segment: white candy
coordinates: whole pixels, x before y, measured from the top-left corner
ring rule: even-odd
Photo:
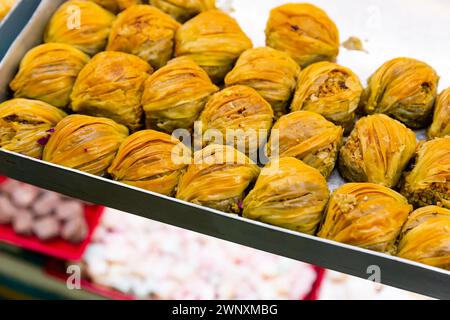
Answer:
[[[305,264],[213,238],[108,209],[105,213],[100,226],[94,235],[94,242],[88,249],[84,258],[89,276],[97,283],[111,287],[126,293],[131,293],[140,298],[173,299],[297,299],[307,293],[314,278],[314,274],[310,267]]]

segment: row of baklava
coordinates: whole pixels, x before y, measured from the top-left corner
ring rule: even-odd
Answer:
[[[270,48],[249,49],[242,54],[235,67],[227,76],[225,82],[229,87],[215,94],[219,89],[213,85],[204,71],[193,61],[186,57],[177,58],[151,75],[152,67],[137,57],[120,52],[104,52],[97,55],[91,60],[73,47],[63,44],[48,43],[32,50],[23,60],[18,74],[11,85],[17,97],[37,98],[60,107],[70,104],[72,111],[110,118],[134,131],[139,128],[142,115],[141,103],[147,116],[147,127],[171,133],[176,128],[190,128],[199,115],[205,129],[218,129],[222,131],[229,129],[254,129],[271,130],[274,111],[276,116],[282,115],[291,98],[295,86],[297,86],[291,110],[310,110],[324,115],[330,120],[348,129],[352,127],[355,111],[359,102],[367,109],[372,108],[374,103],[381,104],[387,114],[395,116],[386,109],[386,101],[393,101],[405,109],[397,115],[404,120],[416,110],[426,109],[431,111],[436,91],[437,77],[431,67],[411,59],[396,59],[387,63],[375,73],[361,99],[362,88],[358,79],[350,70],[330,62],[314,63],[300,73],[298,65],[286,54]],[[399,136],[393,141],[377,146],[364,141],[364,127],[380,118],[371,117],[354,130],[341,155],[341,171],[346,178],[352,181],[372,181],[392,187],[396,185],[403,170],[412,156],[415,145],[411,132],[401,127]],[[326,177],[333,170],[342,134],[340,129],[320,119],[309,120],[309,128],[300,127],[290,132],[291,123],[304,116],[291,114],[275,125],[274,129],[281,129],[282,139],[290,142],[281,145],[281,156],[294,156],[319,169]],[[448,126],[447,89],[438,100],[435,119],[429,135],[445,135]],[[373,170],[386,155],[386,146],[393,148],[404,143],[406,147],[390,153],[396,156],[386,161],[390,163],[387,168]],[[311,16],[318,15],[319,9],[306,5],[277,7],[272,13],[274,17],[279,10],[304,8]],[[400,125],[384,117],[378,126],[386,122],[392,131],[398,129]],[[81,1],[83,5],[101,10],[93,3]],[[62,12],[68,13],[63,4],[52,20]],[[375,92],[383,91],[383,97],[370,98]],[[372,136],[384,136],[383,132],[374,130]],[[312,138],[321,137],[326,140],[312,142]],[[205,13],[224,14],[214,10]],[[353,154],[356,148],[361,149],[361,153]],[[154,10],[152,6],[138,6]],[[300,146],[300,141],[306,141],[305,146]],[[133,5],[123,13],[137,7]],[[316,148],[311,156],[310,148]],[[381,77],[384,81],[373,81]],[[77,3],[69,1],[65,5]],[[417,79],[411,79],[414,73]],[[301,136],[292,139],[296,134]]]
[[[127,138],[127,129],[111,120],[80,115],[70,115],[59,122],[44,149],[44,160],[85,171],[100,174],[107,172],[115,179],[124,183],[168,195],[175,195],[179,199],[226,212],[240,213],[247,218],[345,243],[392,254],[443,268],[449,268],[449,244],[450,210],[435,206],[423,207],[411,213],[413,208],[405,197],[393,190],[379,184],[369,183],[352,183],[343,185],[330,195],[325,177],[316,169],[293,157],[283,157],[273,160],[262,170],[244,154],[230,146],[210,145],[194,154],[192,161],[190,150],[174,138],[167,134],[151,130],[138,131]],[[416,166],[406,177],[404,192],[414,204],[423,205],[439,202],[449,209],[450,137],[433,139],[419,147]],[[321,116],[308,112],[299,112],[292,114],[316,117]]]
[[[16,4],[17,0],[3,0],[1,1],[0,2],[0,25],[2,21],[5,17],[6,17],[14,6]]]
[[[330,62],[315,63],[300,72],[297,64],[284,53],[267,47],[246,50],[242,55],[233,70],[225,78],[227,88],[220,92],[218,87],[212,83],[206,72],[189,57],[174,58],[166,65],[153,73],[150,65],[134,55],[113,51],[102,52],[91,58],[67,44],[47,43],[30,50],[21,62],[20,70],[10,85],[16,97],[40,100],[60,108],[70,107],[73,112],[108,117],[126,126],[132,131],[142,128],[142,119],[145,112],[147,128],[158,130],[170,133],[179,128],[191,129],[209,101],[214,100],[220,103],[210,103],[213,114],[225,102],[223,96],[233,96],[239,100],[249,100],[240,107],[245,109],[249,105],[258,105],[258,109],[251,112],[267,116],[247,128],[270,130],[273,117],[278,118],[287,112],[292,96],[294,96],[290,109],[294,111],[304,110],[319,113],[335,124],[344,127],[348,133],[353,127],[358,103],[368,110],[375,105],[380,108],[366,113],[385,113],[404,122],[412,128],[428,125],[436,97],[437,75],[426,90],[432,90],[425,96],[424,83],[429,75],[419,72],[422,63],[407,58],[395,59],[397,64],[404,64],[400,69],[396,67],[386,71],[386,64],[370,79],[368,88],[364,92],[358,77],[349,69]],[[434,120],[429,132],[430,137],[444,136],[450,133],[448,103],[450,89],[446,89],[437,100]],[[423,124],[417,126],[407,121],[408,117]],[[213,123],[208,126],[209,118],[205,112],[206,127],[213,127]],[[427,67],[428,73],[436,75],[431,68]],[[375,81],[374,77],[380,77],[383,81]],[[424,113],[421,121],[417,113]]]

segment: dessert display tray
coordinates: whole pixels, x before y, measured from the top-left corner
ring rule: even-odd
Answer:
[[[179,227],[290,258],[309,263],[366,279],[378,280],[382,283],[436,298],[450,299],[450,272],[380,253],[338,243],[257,222],[196,205],[115,182],[110,180],[45,162],[0,149],[0,174],[73,197]],[[0,102],[9,97],[8,85],[15,74],[21,59],[28,50],[41,42],[43,30],[50,16],[63,1],[59,0],[43,0],[27,25],[11,47],[0,65]],[[371,41],[375,41],[380,37],[379,32],[385,32],[387,45],[397,30],[379,30],[374,32],[372,38],[370,31],[373,26],[359,28],[362,38],[369,37],[368,45],[366,49],[370,52],[376,49],[383,53],[370,58],[367,52],[343,52],[338,62],[354,69],[364,83],[367,76],[389,57],[408,55],[404,49],[387,56],[383,46],[372,46]],[[268,13],[267,9],[288,1],[264,1],[258,10],[264,10],[265,14],[261,16],[254,14],[255,9],[251,10],[251,0],[234,0],[235,16],[254,41],[255,46],[263,46],[264,21]],[[335,20],[339,24],[339,15],[357,10],[367,1],[351,1],[343,0],[331,5],[329,1],[312,1],[327,10],[333,18],[333,8],[349,6],[346,10],[340,9]],[[448,61],[442,58],[450,49],[443,44],[440,51],[435,50],[436,60],[432,60],[433,52],[428,57],[419,52],[414,57],[430,62],[442,75],[449,75]],[[426,44],[440,39],[428,39],[424,33],[420,39],[410,30],[414,36],[414,44],[422,48],[422,40]],[[387,1],[375,1],[380,3],[381,25],[389,24],[383,19],[389,19],[389,13],[383,14]],[[336,172],[330,180],[330,190],[344,182]],[[366,5],[373,16],[372,24],[377,25],[377,7]],[[349,35],[349,21],[340,34],[343,40]],[[435,25],[442,22],[441,27],[444,31],[447,19],[433,19]],[[415,1],[413,6],[423,7],[422,15],[428,14],[424,4]],[[357,21],[365,23],[362,17],[351,23],[357,25]],[[444,78],[441,84],[448,86],[448,79]],[[397,0],[388,5],[394,6],[402,0]],[[406,7],[411,2],[405,0],[403,3]],[[252,14],[245,15],[245,9]],[[441,1],[431,1],[438,5]],[[438,13],[440,8],[434,8]]]

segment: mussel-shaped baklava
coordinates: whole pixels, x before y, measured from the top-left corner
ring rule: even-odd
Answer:
[[[171,196],[174,192],[180,177],[191,160],[191,151],[178,140],[172,137],[167,134],[151,130],[144,130],[133,134],[126,139],[121,145],[115,158],[108,172],[114,179],[123,183],[158,193]]]
[[[104,8],[116,14],[124,10],[133,5],[140,4],[142,3],[142,0],[89,0],[98,4]]]
[[[95,175],[104,176],[108,168],[111,164],[121,144],[128,135],[128,130],[125,126],[118,124],[112,120],[105,118],[85,116],[86,115],[70,115],[59,122],[49,140],[44,150],[43,156],[43,160],[56,164],[90,173]]]
[[[245,85],[254,88],[264,99],[270,103],[277,118],[287,113],[287,107],[295,90],[297,82],[297,78],[300,72],[300,68],[296,62],[286,53],[267,47],[246,50],[238,60],[234,68],[225,78],[225,83],[227,86],[236,85]]]
[[[430,205],[436,205],[443,206],[450,209],[450,135],[449,137],[439,138],[423,143],[418,150],[415,165],[411,172],[406,175],[402,188],[402,192],[414,206],[418,207]]]
[[[176,35],[176,56],[189,56],[206,71],[214,83],[222,83],[226,75],[233,67],[236,61],[242,52],[252,47],[252,42],[246,35],[235,20],[224,12],[217,10],[209,10],[198,15],[184,24],[178,31]]]
[[[339,167],[341,173],[344,178],[352,182],[368,182],[380,184],[389,187],[395,187],[398,183],[401,177],[403,171],[415,153],[417,144],[415,133],[400,122],[393,119],[383,114],[377,114],[360,119],[340,152]]]
[[[292,111],[297,111],[301,110],[312,111],[321,114],[330,121],[343,127],[348,132],[352,128],[356,110],[358,106],[363,89],[362,85],[357,75],[347,68],[330,62],[319,62],[308,67],[300,73],[297,87],[291,107]]]
[[[47,43],[34,48],[27,53],[21,62],[19,71],[14,80],[9,84],[14,93],[15,97],[35,99],[43,101],[60,108],[66,107],[69,103],[72,90],[76,78],[81,70],[89,60],[89,57],[81,51],[69,45],[56,43]]]
[[[436,97],[439,78],[434,69],[425,63],[411,58],[396,58],[385,63],[368,79],[368,87],[365,89],[361,99],[361,105],[366,113],[370,114],[377,113],[384,113],[404,123],[409,127],[416,129],[423,128],[430,122],[434,103]]]
[[[398,256],[404,258],[444,269],[450,270],[450,210],[435,206],[427,206],[414,211],[409,217],[401,233],[398,248]]]
[[[173,54],[175,32],[180,26],[178,22],[168,15],[156,8],[149,5],[136,5],[130,7],[121,13],[113,25],[108,44],[107,50],[114,51],[120,51],[136,55],[148,62],[156,69],[158,69],[165,65],[171,58]]]
[[[327,207],[326,214],[322,225],[318,235],[323,238],[360,247],[385,253],[394,254],[396,250],[395,244],[402,227],[413,208],[403,196],[389,188],[380,185],[369,183],[350,183],[342,186],[333,193]]]
[[[436,100],[433,122],[428,132],[429,137],[432,138],[439,137],[450,136],[450,86],[440,94]]]
[[[143,125],[142,124],[143,111],[141,101],[145,81],[152,70],[151,66],[143,60],[136,56],[120,52],[112,52],[106,51],[98,54],[82,69],[75,83],[71,97],[71,107],[75,112],[90,115],[110,118],[117,122],[126,126],[133,132]]]
[[[180,57],[170,61],[166,66],[160,69],[150,76],[145,83],[142,99],[142,103],[146,116],[146,120],[147,128],[153,129],[170,133],[177,129],[191,129],[194,123],[198,118],[210,96],[219,90],[211,81],[206,72],[188,57]]]
[[[18,0],[3,0],[1,1],[0,2],[0,22],[6,17],[13,7],[17,1]]]
[[[311,4],[301,3],[293,3],[283,5],[272,10],[266,28],[266,42],[267,46],[289,53],[297,63],[304,67],[316,62],[323,61],[334,61],[338,55],[340,46],[338,29],[334,23],[323,10]]]
[[[0,147],[15,152],[36,158],[41,158],[44,146],[46,143],[54,128],[66,115],[63,111],[44,102],[40,101],[24,99],[11,99],[0,104]]]
[[[243,204],[244,208],[243,213],[244,217],[296,231],[309,234],[314,234],[321,220],[323,212],[329,197],[329,192],[326,180],[319,171],[305,164],[301,161],[291,157],[286,157],[273,160],[262,170],[254,188],[245,199]]]
[[[297,111],[281,117],[275,124],[272,129],[272,135],[268,143],[269,149],[269,156],[274,157],[294,157],[302,161],[306,164],[317,169],[326,177],[330,175],[334,169],[343,135],[343,129],[326,120],[322,115],[308,111]]]
[[[68,44],[90,55],[93,55],[101,51],[105,48],[111,28],[112,24],[115,19],[115,15],[93,2],[81,0],[72,0],[66,2],[60,6],[50,20],[45,31],[44,40],[47,43],[51,42]]]
[[[194,154],[193,162],[188,168],[186,172],[181,178],[178,187],[177,198],[197,204],[230,213],[239,213],[242,207],[241,204],[246,190],[257,178],[260,172],[259,167],[252,161],[242,153],[230,146],[218,145],[210,145]]]
[[[200,13],[215,8],[215,0],[149,0],[149,3],[170,15],[177,20],[183,23]]]
[[[240,151],[253,156],[266,141],[273,123],[273,111],[269,103],[262,98],[254,89],[246,86],[233,86],[228,87],[212,96],[206,105],[204,110],[201,115],[202,128],[204,135],[204,144],[212,143],[233,145]]]

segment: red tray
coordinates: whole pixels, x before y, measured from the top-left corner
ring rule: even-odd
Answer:
[[[105,207],[94,205],[86,205],[84,214],[88,228],[88,234],[85,240],[79,244],[72,244],[61,239],[62,238],[44,242],[33,236],[22,236],[15,233],[11,225],[0,225],[0,242],[8,243],[9,244],[65,260],[74,261],[80,261],[89,243],[103,213]],[[8,178],[0,177],[0,183],[2,183]]]

